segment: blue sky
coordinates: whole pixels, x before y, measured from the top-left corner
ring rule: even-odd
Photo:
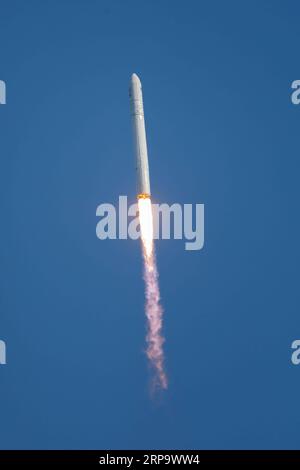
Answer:
[[[7,83],[7,105],[0,107],[0,182],[1,200],[0,339],[6,340],[8,365],[0,367],[0,397],[1,403],[0,448],[10,448],[181,448],[299,448],[299,368],[291,364],[291,343],[300,336],[299,307],[299,130],[300,108],[291,104],[291,82],[299,78],[299,3],[295,1],[131,1],[0,1],[0,78]],[[205,203],[205,247],[200,252],[186,252],[183,241],[158,241],[157,252],[162,297],[165,310],[166,357],[170,388],[157,402],[150,399],[148,388],[149,375],[144,350],[145,325],[142,262],[138,241],[101,241],[96,238],[96,207],[103,202],[115,203],[121,193],[135,200],[135,174],[128,95],[130,73],[137,72],[143,81],[152,191],[155,202]]]

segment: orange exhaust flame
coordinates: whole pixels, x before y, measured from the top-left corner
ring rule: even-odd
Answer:
[[[144,263],[144,274],[146,302],[145,309],[148,322],[147,343],[147,356],[155,372],[155,381],[154,386],[159,386],[165,390],[168,386],[166,374],[164,368],[164,360],[163,345],[164,339],[161,335],[163,310],[160,301],[160,294],[158,280],[158,275],[155,258],[153,232],[153,220],[151,200],[148,195],[139,195],[138,200],[139,214]]]

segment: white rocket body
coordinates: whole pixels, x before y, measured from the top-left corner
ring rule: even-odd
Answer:
[[[145,126],[143,102],[141,83],[139,77],[134,73],[131,78],[129,91],[134,140],[136,159],[137,183],[137,196],[145,198],[150,196],[150,186],[149,169],[147,147]]]

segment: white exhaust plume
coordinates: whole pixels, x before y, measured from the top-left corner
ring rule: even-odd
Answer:
[[[160,387],[166,389],[168,385],[166,374],[164,368],[164,356],[163,347],[164,339],[162,335],[162,324],[163,310],[160,301],[160,293],[158,281],[158,275],[154,250],[153,227],[153,219],[151,202],[151,198],[140,198],[138,201],[142,243],[144,264],[144,276],[146,301],[145,308],[147,319],[147,348],[146,352],[154,371],[154,380],[153,384],[154,388]]]

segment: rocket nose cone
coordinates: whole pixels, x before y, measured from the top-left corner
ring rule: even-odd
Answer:
[[[142,91],[142,86],[139,78],[134,72],[131,77],[129,89],[129,96],[132,97],[130,98],[135,97],[135,99],[140,99]]]
[[[137,74],[133,73],[131,77],[131,82],[132,84],[141,85],[140,79],[139,78]]]

